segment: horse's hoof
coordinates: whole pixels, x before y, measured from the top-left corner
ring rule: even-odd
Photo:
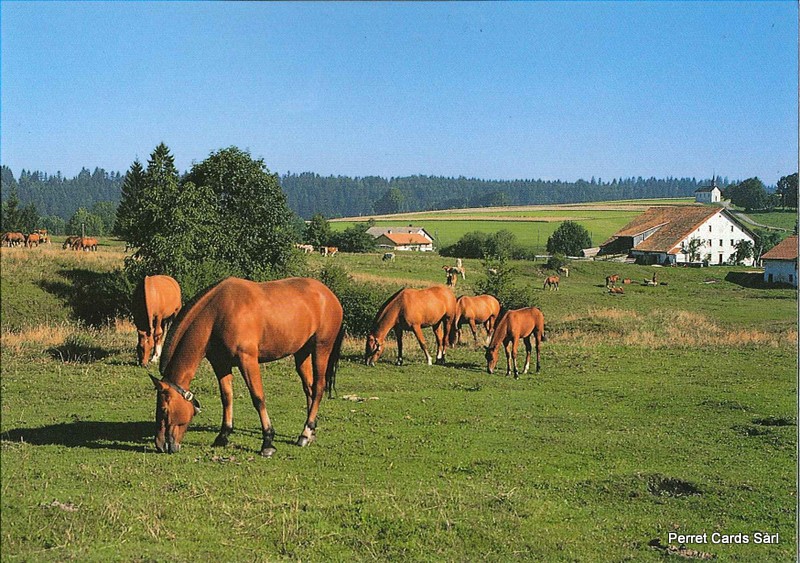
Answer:
[[[224,447],[228,445],[228,437],[226,436],[218,435],[212,444],[212,447]]]
[[[402,366],[403,364],[403,360],[401,359],[397,359],[395,363],[396,366]]]
[[[301,435],[298,439],[296,443],[296,445],[300,447],[304,447],[314,442],[316,438],[314,434],[310,438],[304,435]]]
[[[270,446],[262,449],[260,453],[261,456],[269,458],[273,456],[276,452],[278,450],[274,447]]]

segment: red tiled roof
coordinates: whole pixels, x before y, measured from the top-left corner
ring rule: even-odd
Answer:
[[[798,260],[798,236],[794,235],[788,237],[770,250],[761,256],[762,260]]]
[[[432,242],[422,235],[415,233],[386,233],[382,235],[397,245],[419,244],[428,245]]]
[[[721,207],[693,206],[683,206],[665,207],[652,207],[629,223],[602,245],[604,246],[619,237],[634,237],[647,231],[658,228],[658,230],[634,248],[634,249],[655,252],[675,252],[676,246],[697,228],[714,215],[722,211]]]

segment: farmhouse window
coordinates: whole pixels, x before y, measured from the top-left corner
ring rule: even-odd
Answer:
[[[723,240],[721,238],[720,240],[720,246],[721,248],[724,244]]]
[[[730,244],[731,242],[731,246],[735,246],[734,239],[731,239]]]
[[[732,233],[733,231],[734,233],[734,227],[732,224],[730,228]]]
[[[709,232],[712,232],[712,225],[709,225]]]

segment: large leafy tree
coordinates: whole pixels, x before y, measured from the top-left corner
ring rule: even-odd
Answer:
[[[782,207],[798,208],[798,172],[793,173],[793,174],[781,177],[777,183],[777,193],[780,197]]]
[[[331,235],[331,229],[329,223],[321,213],[316,213],[305,227],[304,237],[304,241],[315,246],[315,247],[327,245]]]
[[[293,255],[292,250],[295,237],[292,211],[288,207],[277,175],[270,172],[262,160],[252,158],[250,154],[235,147],[230,147],[211,154],[207,159],[193,167],[184,180],[210,191],[213,195],[214,218],[212,222],[215,226],[213,254],[216,258],[229,264],[234,272],[253,279],[265,279],[284,274],[291,266]]]
[[[743,182],[729,186],[726,191],[725,195],[733,204],[748,210],[754,210],[767,208],[770,204],[770,198],[762,181],[758,177],[754,177],[743,181]]]
[[[573,221],[564,221],[554,232],[548,239],[546,247],[549,254],[562,254],[566,256],[579,256],[582,249],[592,247],[591,236],[585,227]]]
[[[68,233],[74,235],[101,236],[105,234],[105,226],[101,218],[82,207],[75,212],[67,223],[66,229]]]

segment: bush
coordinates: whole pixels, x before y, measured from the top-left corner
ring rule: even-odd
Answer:
[[[344,328],[347,335],[353,337],[363,337],[368,335],[371,330],[377,312],[389,294],[388,290],[382,286],[375,284],[369,284],[356,282],[343,267],[329,263],[316,276],[320,281],[330,288],[340,301],[344,311]]]
[[[532,285],[517,285],[513,283],[515,269],[503,260],[488,260],[483,263],[486,273],[486,278],[477,282],[475,287],[477,294],[489,294],[497,298],[503,310],[511,310],[534,306],[538,306],[538,297]]]
[[[486,259],[490,258],[503,260],[512,259],[532,259],[535,252],[531,249],[526,249],[519,244],[514,234],[506,229],[489,234],[478,231],[469,232],[464,235],[455,243],[440,249],[440,255],[450,257]]]
[[[87,324],[94,326],[99,326],[112,321],[117,318],[127,318],[131,316],[130,306],[134,285],[124,271],[118,270],[97,274],[84,283],[76,286],[73,305],[76,315]]]
[[[546,267],[557,272],[559,268],[568,266],[569,262],[564,254],[557,253],[551,256],[546,263]]]
[[[586,228],[579,224],[572,221],[564,221],[547,240],[547,251],[552,254],[563,254],[569,256],[579,256],[582,249],[591,247],[592,243],[590,235]]]

